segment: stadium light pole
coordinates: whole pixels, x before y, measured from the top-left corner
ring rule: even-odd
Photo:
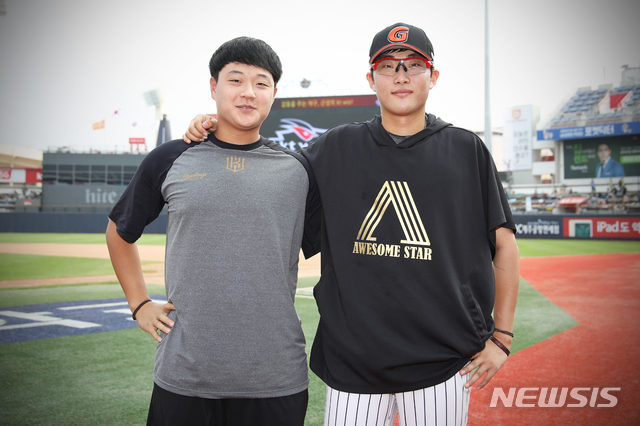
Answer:
[[[492,151],[491,136],[492,136],[490,102],[490,71],[489,48],[489,0],[485,0],[485,119],[484,142],[490,152]]]

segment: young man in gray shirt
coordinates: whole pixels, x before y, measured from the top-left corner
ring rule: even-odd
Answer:
[[[318,252],[319,202],[314,178],[306,159],[260,136],[259,130],[273,103],[282,66],[275,52],[263,41],[241,36],[223,44],[212,56],[210,63],[212,98],[217,102],[218,130],[201,143],[188,145],[179,140],[167,142],[149,153],[124,193],[109,215],[107,242],[115,270],[138,325],[158,341],[154,372],[154,388],[147,424],[283,425],[303,426],[308,397],[307,389],[309,381],[304,337],[294,303],[300,247],[308,258]],[[167,241],[165,274],[168,303],[164,304],[151,302],[145,285],[136,244],[146,225],[158,216],[166,203],[168,207]]]

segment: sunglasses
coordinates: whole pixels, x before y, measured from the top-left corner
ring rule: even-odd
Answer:
[[[420,57],[409,57],[407,58],[385,58],[377,60],[373,63],[372,67],[378,74],[391,76],[398,72],[401,66],[408,75],[415,75],[424,73],[433,66],[433,61]]]

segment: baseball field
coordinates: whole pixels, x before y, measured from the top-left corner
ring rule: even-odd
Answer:
[[[0,234],[0,418],[3,425],[144,425],[152,386],[152,375],[155,341],[130,320],[130,312],[111,266],[102,234],[4,234]],[[519,240],[521,255],[521,278],[512,356],[487,388],[472,392],[469,425],[633,425],[640,424],[640,392],[633,368],[640,355],[640,337],[635,327],[640,314],[640,241],[591,241]],[[319,274],[319,255],[308,261],[301,261],[296,305],[310,350],[318,317],[311,290]],[[147,284],[154,299],[164,300],[164,235],[146,235],[138,242]],[[324,384],[311,373],[310,402],[306,425],[321,425],[324,407]]]

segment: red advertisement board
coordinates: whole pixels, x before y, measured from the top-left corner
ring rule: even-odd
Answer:
[[[24,183],[33,184],[42,182],[42,169],[30,168],[0,168],[0,183]]]
[[[587,217],[577,216],[575,217],[564,217],[563,231],[564,237],[575,238],[619,238],[640,239],[640,217]]]

